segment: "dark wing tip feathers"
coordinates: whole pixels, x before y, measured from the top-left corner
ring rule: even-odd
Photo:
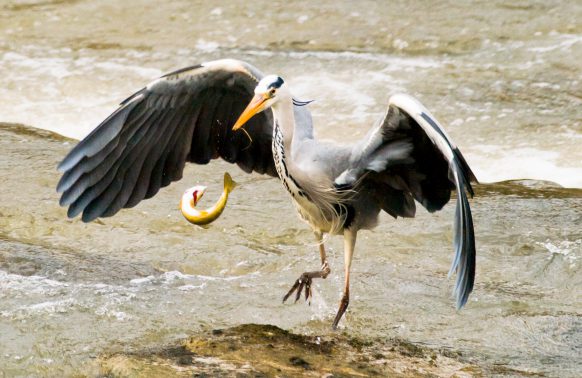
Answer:
[[[166,111],[170,105],[173,111],[182,111],[189,106],[208,106],[197,99],[204,88],[216,94],[228,91],[239,102],[251,97],[257,80],[262,77],[262,73],[247,63],[240,62],[244,70],[215,63],[209,74],[200,75],[196,70],[206,66],[196,65],[177,70],[162,76],[162,80],[177,81],[176,86],[166,85],[156,86],[157,90],[153,93],[148,85],[121,102],[120,107],[74,147],[56,168],[63,173],[56,190],[62,194],[59,202],[63,207],[68,205],[67,216],[72,218],[82,213],[82,222],[89,222],[99,217],[114,215],[120,208],[134,206],[143,199],[153,196],[159,188],[179,179],[186,160],[197,161],[191,150],[196,146],[191,136],[198,127],[214,127],[211,118],[221,117],[232,118],[223,110],[216,112],[220,104],[213,104],[214,114],[207,114],[209,119],[199,120],[199,113],[192,109],[170,121]],[[236,163],[245,170],[276,175],[270,145],[263,139],[271,137],[271,133],[264,130],[268,126],[269,116],[254,120],[256,133],[251,132],[254,142],[254,156],[243,149],[247,144],[245,139],[235,138],[225,139],[225,133],[218,132],[217,137],[223,139],[211,143],[213,150],[207,155],[211,158],[223,157],[231,163]],[[143,171],[138,175],[125,173],[133,167],[133,160],[141,149],[162,155],[152,160],[148,159],[137,168]],[[169,130],[171,140],[165,148],[151,149],[146,144],[159,141],[160,137],[151,138],[162,125]],[[130,146],[136,147],[135,152],[129,152]],[[225,97],[220,95],[216,100],[221,102]],[[130,177],[131,183],[127,183],[126,176]],[[270,158],[269,162],[257,161]],[[238,104],[242,109],[247,104]],[[222,118],[222,123],[230,121]],[[184,135],[185,129],[190,135]]]
[[[57,166],[57,170],[61,172],[65,172],[71,169],[85,157],[92,156],[100,151],[112,140],[118,135],[132,109],[134,108],[137,102],[129,102],[129,100],[121,106],[108,117],[87,136],[76,145]],[[131,96],[131,100],[142,92],[141,91]]]
[[[455,213],[454,241],[455,253],[455,257],[453,261],[449,272],[449,276],[456,270],[457,276],[453,293],[456,298],[456,306],[459,311],[466,303],[474,285],[476,265],[476,250],[475,243],[474,228],[471,211],[467,196],[465,191],[469,192],[472,196],[473,193],[468,180],[469,175],[460,162],[454,161],[453,167],[457,190],[457,201]]]
[[[476,251],[473,220],[466,192],[472,197],[474,196],[474,191],[470,183],[478,181],[460,151],[457,147],[452,147],[449,140],[443,135],[453,152],[453,158],[450,169],[454,171],[455,184],[457,193],[457,201],[455,215],[455,225],[454,238],[455,256],[449,274],[456,270],[457,276],[453,293],[456,298],[456,307],[458,311],[466,304],[474,286],[476,265]]]
[[[465,186],[472,198],[474,197],[474,191],[471,182],[475,183],[479,183],[475,175],[472,171],[459,149],[456,146],[453,150],[454,158],[458,161],[460,173],[463,175]]]
[[[449,170],[452,174],[452,180],[457,192],[457,201],[455,213],[454,241],[455,255],[449,274],[456,270],[457,276],[453,293],[456,298],[456,305],[457,309],[461,309],[466,303],[474,285],[476,265],[476,252],[473,221],[470,207],[467,196],[467,191],[473,198],[474,192],[470,182],[477,182],[476,178],[460,151],[448,138],[444,132],[433,118],[423,110],[424,106],[419,103],[421,110],[418,115],[427,122],[430,126],[446,143],[451,150],[453,155],[452,160],[448,162]],[[415,115],[411,115],[413,119]]]
[[[473,198],[474,195],[474,191],[472,187],[471,182],[478,183],[476,177],[470,168],[464,157],[458,148],[453,146],[448,138],[438,125],[436,121],[428,114],[424,112],[421,112],[421,117],[428,122],[431,126],[447,143],[451,149],[453,153],[454,158],[457,160],[459,169],[464,178],[464,185],[466,189]]]

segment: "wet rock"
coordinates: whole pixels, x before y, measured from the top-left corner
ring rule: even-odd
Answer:
[[[300,357],[294,356],[289,359],[289,360],[292,365],[302,367],[307,370],[310,369],[310,364],[302,358]]]
[[[432,377],[437,376],[470,376],[484,372],[481,368],[447,356],[442,353],[398,339],[363,340],[341,334],[323,337],[296,334],[271,325],[246,324],[231,328],[211,331],[192,336],[177,346],[126,354],[117,354],[100,357],[101,373],[106,376],[130,376],[151,377],[160,375],[176,377],[187,376],[226,376],[231,377],[244,376],[265,377],[280,376],[291,377],[296,376],[331,377],[376,376]]]

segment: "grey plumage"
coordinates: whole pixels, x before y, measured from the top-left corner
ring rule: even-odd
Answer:
[[[75,147],[58,166],[63,175],[57,187],[61,194],[60,205],[69,206],[68,217],[74,217],[81,213],[84,222],[115,215],[120,209],[134,206],[142,200],[154,196],[160,188],[180,179],[186,163],[206,164],[217,157],[236,164],[245,171],[280,176],[302,218],[309,223],[320,241],[322,233],[345,234],[346,284],[343,301],[334,323],[335,328],[349,302],[349,270],[358,230],[376,227],[379,212],[384,211],[394,217],[414,217],[416,200],[430,212],[440,210],[450,199],[452,189],[457,192],[454,234],[455,257],[451,269],[457,272],[455,291],[458,309],[465,304],[474,284],[475,268],[475,244],[472,218],[466,192],[473,196],[471,182],[477,181],[461,153],[435,119],[421,103],[406,95],[393,95],[385,114],[364,138],[347,147],[314,139],[311,116],[305,102],[293,98],[284,80],[274,75],[265,77],[253,66],[237,60],[220,60],[186,68],[164,75],[123,101],[118,109]],[[263,107],[244,126],[252,141],[244,133],[231,130],[248,103],[257,98],[262,101]],[[308,294],[311,277],[327,277],[323,272],[306,277],[291,290],[301,290],[305,286]],[[320,250],[323,266],[328,269],[322,243]]]
[[[177,71],[159,79],[122,102],[120,107],[72,150],[59,165],[58,169],[64,173],[57,187],[62,194],[60,204],[69,207],[68,216],[73,217],[83,212],[83,221],[88,222],[99,217],[114,215],[121,208],[134,206],[143,199],[152,197],[162,187],[181,178],[184,165],[187,161],[205,164],[218,157],[238,165],[247,172],[254,171],[276,176],[271,154],[272,115],[268,111],[251,120],[247,129],[254,142],[249,146],[249,139],[242,133],[236,133],[229,129],[237,116],[250,99],[261,75],[254,67],[241,62],[224,61]]]

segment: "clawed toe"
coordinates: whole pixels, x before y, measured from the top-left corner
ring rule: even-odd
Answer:
[[[312,295],[311,290],[311,279],[309,279],[305,286],[305,300],[309,302],[310,305],[310,299]]]
[[[283,303],[288,299],[291,294],[295,291],[300,284],[300,280],[298,279],[294,284],[292,287],[283,298]]]
[[[303,291],[305,292],[305,299],[307,302],[312,295],[311,290],[312,277],[311,279],[305,272],[300,278],[296,280],[296,281],[292,287],[283,298],[283,303],[296,291],[295,302],[299,300]]]
[[[309,304],[312,297],[312,291],[311,287],[313,278],[325,278],[330,274],[330,269],[326,261],[324,263],[320,271],[305,272],[297,279],[292,287],[286,294],[283,298],[283,303],[296,291],[295,302],[297,302],[301,297],[302,293],[304,293],[305,299]]]

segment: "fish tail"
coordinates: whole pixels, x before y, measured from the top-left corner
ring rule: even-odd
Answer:
[[[227,171],[224,175],[224,186],[225,190],[230,193],[238,184],[234,181],[228,172]]]

